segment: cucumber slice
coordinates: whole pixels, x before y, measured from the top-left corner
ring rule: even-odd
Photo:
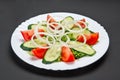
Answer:
[[[31,51],[33,49],[37,47],[32,43],[31,39],[30,41],[27,41],[21,44],[20,46],[23,50],[27,51]],[[34,39],[37,44],[42,45],[46,43],[41,42],[37,39]]]
[[[86,53],[84,54],[91,56],[95,54],[96,52],[92,47],[86,44],[81,43],[76,41],[70,41],[69,45],[70,44],[71,45],[75,45],[80,47],[74,47],[73,49],[82,53]],[[82,46],[79,46],[80,45]]]
[[[88,28],[84,30],[83,33],[84,34],[90,34],[91,32]]]
[[[73,24],[74,18],[70,17],[72,16],[68,16],[64,18],[61,22],[62,25],[70,29],[73,27],[74,23]]]
[[[72,41],[77,39],[77,37],[81,34],[75,33],[72,33],[68,34],[68,35],[70,39],[71,41],[72,39]],[[92,32],[90,30],[86,29],[81,33],[86,34],[90,34]],[[77,29],[79,28],[75,28],[73,29]]]
[[[60,61],[61,49],[62,48],[55,46],[53,46],[49,49],[48,49],[45,55],[43,60],[41,61],[45,64],[49,64],[55,62]]]
[[[19,46],[24,50],[27,51],[31,51],[33,49],[37,47],[33,45],[31,41],[28,41],[23,43]]]
[[[34,29],[35,28],[37,24],[30,24],[28,27],[28,31],[30,29]]]
[[[28,30],[31,29],[36,29],[34,28],[38,25],[36,24],[31,24],[28,26]],[[39,29],[43,29],[44,31],[48,30],[45,28],[47,28],[45,24],[42,24],[39,28]]]
[[[86,54],[78,51],[72,48],[71,49],[71,50],[73,53],[76,59],[78,59],[82,57],[86,56]]]

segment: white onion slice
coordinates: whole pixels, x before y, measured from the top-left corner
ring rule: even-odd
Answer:
[[[33,35],[31,39],[32,43],[37,47],[42,48],[49,48],[53,45],[55,44],[55,38],[50,34],[43,32],[38,32],[38,33]],[[54,43],[50,43],[48,39],[43,39],[42,37],[40,38],[36,38],[40,41],[44,40],[45,42],[48,46],[42,46],[38,44],[34,41],[34,37],[36,37],[36,35],[42,35],[40,34],[48,36],[52,38],[52,42]],[[44,43],[44,42],[43,41],[43,43]]]
[[[40,37],[42,36],[40,36],[38,31],[40,26],[42,25],[38,24],[37,24],[34,30],[34,35],[40,40],[44,42],[46,41]]]
[[[38,32],[40,26],[43,26],[41,25],[42,23],[40,23],[36,26],[34,30],[34,34],[31,39],[31,40],[36,47],[43,48],[48,48],[52,47],[58,40],[60,43],[59,47],[60,46],[64,46],[62,45],[69,46],[71,48],[78,47],[82,46],[80,45],[75,44],[77,45],[71,45],[69,44],[70,40],[69,36],[67,35],[73,33],[77,33],[83,36],[84,41],[83,44],[87,43],[86,42],[86,38],[84,34],[82,33],[87,27],[86,23],[82,21],[79,22],[83,23],[85,26],[85,28],[81,28],[83,27],[78,23],[78,21],[76,21],[66,22],[64,26],[59,22],[53,22],[49,23],[49,22],[51,19],[50,17],[45,24],[44,22],[44,24],[48,25],[47,26],[47,32]],[[35,37],[39,40],[47,44],[49,46],[42,46],[38,44],[34,41],[34,37]],[[67,26],[71,24],[74,24],[78,26],[79,30],[74,30],[69,28],[69,27]],[[62,41],[63,36],[64,36],[68,39],[66,41]],[[41,34],[46,36],[46,38],[44,37],[39,36],[41,35]],[[53,41],[49,41],[49,36],[52,40]],[[65,30],[67,30],[70,32],[65,32]]]
[[[58,36],[64,34],[65,31],[64,27],[58,22],[47,23],[47,32],[55,36]],[[54,24],[57,24],[57,26],[55,26]],[[52,27],[54,27],[52,28]],[[52,27],[51,26],[52,26]],[[54,29],[53,29],[54,28]]]
[[[86,38],[84,34],[80,34],[82,35],[84,40],[83,44],[86,44],[87,39]]]

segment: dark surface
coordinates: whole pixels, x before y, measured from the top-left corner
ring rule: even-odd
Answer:
[[[0,80],[120,80],[120,53],[119,49],[120,41],[120,35],[119,37],[120,31],[119,33],[120,27],[120,1],[114,0],[107,1],[107,0],[69,0],[0,0],[0,38],[0,46],[1,44],[0,51]],[[70,71],[49,71],[35,68],[25,63],[18,58],[14,53],[11,48],[10,44],[10,40],[12,33],[17,26],[27,19],[28,19],[37,15],[45,13],[49,13],[47,12],[71,12],[81,14],[90,17],[95,20],[99,22],[100,24],[104,26],[108,33],[110,38],[110,45],[108,50],[105,56],[95,63],[87,67]]]

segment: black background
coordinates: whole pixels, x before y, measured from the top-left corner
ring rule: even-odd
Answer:
[[[120,80],[120,50],[119,52],[120,46],[119,48],[120,38],[119,34],[120,28],[120,1],[118,0],[0,0],[0,80]],[[110,45],[108,50],[104,56],[100,60],[93,64],[87,67],[80,69],[73,70],[69,71],[49,71],[41,69],[38,69],[27,64],[20,60],[14,53],[11,48],[10,41],[12,33],[16,27],[24,21],[30,18],[44,13],[48,13],[49,12],[71,12],[84,15],[89,17],[95,20],[105,27],[108,33],[110,38]]]

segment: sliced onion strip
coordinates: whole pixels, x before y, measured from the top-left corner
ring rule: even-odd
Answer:
[[[84,24],[85,26],[85,28],[81,28],[83,27],[78,23],[78,21],[76,21],[66,22],[64,26],[59,22],[53,22],[49,23],[51,19],[50,17],[45,24],[44,22],[44,24],[48,25],[47,26],[47,30],[46,31],[48,32],[40,32],[38,31],[40,26],[43,26],[41,25],[42,23],[38,23],[38,26],[37,24],[34,30],[34,34],[31,39],[32,43],[37,47],[42,48],[49,48],[53,46],[54,46],[54,45],[58,40],[60,42],[60,46],[65,45],[65,46],[69,46],[70,48],[79,47],[82,45],[76,45],[78,44],[74,45],[71,45],[69,44],[70,40],[69,36],[68,35],[68,34],[73,33],[77,33],[83,36],[84,41],[83,44],[87,43],[86,42],[86,38],[84,34],[82,33],[86,28],[87,30],[87,26],[85,22],[81,21],[80,22]],[[36,43],[34,39],[35,36],[39,41],[40,41],[47,44],[49,46],[42,46]],[[71,25],[69,24],[74,24],[78,26],[79,30],[74,30],[69,28],[68,25]],[[64,36],[68,39],[66,41],[62,41],[63,36]],[[39,36],[42,35],[41,34],[46,36],[44,37]],[[49,41],[49,38],[53,39],[51,40],[53,41]],[[70,32],[65,32],[65,30],[67,30]]]
[[[49,48],[53,45],[55,44],[55,40],[53,36],[50,34],[43,32],[38,32],[38,33],[33,35],[31,39],[32,43],[37,47],[42,48]],[[42,35],[40,34],[48,36],[52,38],[52,42],[54,43],[50,43],[48,39],[38,38],[36,38],[40,41],[43,41],[43,39],[46,43],[47,44],[49,45],[47,46],[42,46],[38,44],[34,41],[34,37],[36,37],[36,35]],[[43,42],[43,43],[44,43],[45,42]]]

